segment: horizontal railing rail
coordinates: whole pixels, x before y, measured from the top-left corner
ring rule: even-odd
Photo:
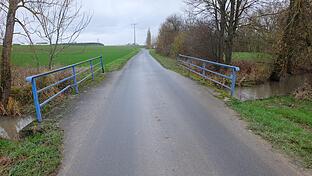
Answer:
[[[99,72],[100,70],[103,74],[105,71],[104,64],[102,55],[91,59],[70,65],[57,69],[47,72],[27,77],[26,80],[27,82],[31,83],[32,87],[32,91],[34,104],[36,112],[36,117],[38,122],[42,122],[42,116],[41,111],[42,107],[49,103],[51,101],[55,98],[71,88],[74,88],[76,94],[80,93],[79,92],[79,84],[91,77],[93,81],[94,79],[95,73]],[[37,80],[44,78],[57,73],[61,73],[69,70],[71,75],[67,77],[53,83],[43,88],[38,88],[37,84]],[[70,83],[53,95],[52,95],[42,102],[40,104],[39,96],[40,94],[45,92],[49,90],[54,87],[66,82],[70,80]],[[78,80],[78,76],[84,76],[83,73],[88,73],[87,71],[91,72],[80,80]],[[82,69],[84,68],[84,64],[88,64],[88,68]],[[83,68],[81,69],[83,70],[78,70],[79,67]]]
[[[186,69],[193,73],[198,75],[204,78],[222,86],[231,91],[231,96],[233,96],[234,95],[236,82],[237,76],[237,72],[241,69],[238,67],[229,65],[216,62],[198,58],[190,56],[180,54],[177,58],[178,63]],[[223,68],[232,70],[230,75],[226,75],[216,71],[208,69],[207,66],[209,66],[209,65],[222,67]],[[210,73],[221,77],[230,80],[230,85],[227,85],[219,81],[214,79],[206,73]],[[199,68],[200,72],[196,70]],[[193,63],[197,61],[197,64]]]

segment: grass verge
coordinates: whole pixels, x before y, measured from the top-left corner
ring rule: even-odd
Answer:
[[[106,65],[105,66],[106,71],[110,72],[121,69],[128,61],[140,51],[140,48],[134,48],[136,49],[132,49],[134,50],[128,54],[123,56],[118,59],[113,60],[115,61],[110,62]]]
[[[284,96],[280,97],[274,97],[262,100],[257,100],[241,102],[241,101],[232,98],[227,104],[241,115],[242,119],[248,122],[250,128],[255,134],[259,135],[272,144],[274,148],[281,150],[297,161],[298,164],[310,169],[312,168],[312,102],[305,100],[298,100],[291,96]],[[190,76],[189,72],[184,69],[177,64],[176,60],[166,57],[160,55],[151,50],[150,53],[158,62],[166,68],[174,71],[188,77]],[[215,88],[215,86],[191,74],[191,78],[205,85]],[[229,95],[224,92],[216,89],[219,93],[217,97],[223,99]]]
[[[31,129],[26,129],[24,136],[20,141],[0,140],[0,175],[24,176],[43,175],[50,175],[57,169],[60,164],[61,160],[62,147],[63,133],[58,124],[60,119],[47,119],[42,125],[42,131],[34,133]]]
[[[189,71],[188,71],[182,67],[180,66],[179,65],[176,60],[168,57],[163,56],[159,54],[157,54],[155,50],[149,50],[151,55],[160,63],[163,67],[176,72],[181,74],[185,76],[187,76],[189,73]]]
[[[31,176],[35,175],[38,176],[55,175],[58,168],[61,163],[63,142],[63,132],[59,125],[61,116],[49,115],[49,118],[47,118],[42,122],[40,131],[34,132],[32,128],[25,129],[21,135],[21,140],[15,141],[0,139],[0,175],[25,176]],[[140,51],[138,47],[137,49],[126,55],[107,64],[106,65],[106,71],[114,71],[123,67],[127,62],[130,59]],[[81,91],[102,81],[103,77],[96,76],[95,82],[88,81],[81,86]],[[67,99],[60,102],[54,102],[45,108],[44,112],[48,112],[56,106],[61,106],[67,103]]]
[[[271,142],[274,147],[283,151],[296,160],[301,165],[307,168],[312,168],[312,101],[298,100],[291,96],[284,96],[280,97],[274,97],[262,100],[247,101],[243,102],[234,99],[227,104],[242,115],[240,116],[249,123],[249,128],[255,133],[261,136],[265,139]]]

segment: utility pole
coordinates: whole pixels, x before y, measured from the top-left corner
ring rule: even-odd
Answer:
[[[137,24],[135,22],[134,24],[130,24],[134,27],[134,43],[132,44],[136,45],[136,26]]]

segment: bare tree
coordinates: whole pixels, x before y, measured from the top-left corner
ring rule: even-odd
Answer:
[[[309,0],[290,0],[290,2],[286,19],[286,23],[282,33],[283,33],[280,42],[280,47],[278,52],[278,56],[275,61],[272,76],[271,74],[271,79],[277,81],[286,74],[293,74],[296,70],[304,71],[303,67],[311,67],[312,63],[312,21],[311,23],[312,15],[312,2]]]
[[[91,16],[86,13],[81,13],[81,7],[76,4],[74,0],[56,0],[57,5],[50,7],[42,5],[37,6],[39,13],[36,17],[37,17],[40,25],[41,30],[37,31],[38,36],[48,42],[49,46],[49,66],[48,64],[49,69],[52,69],[54,60],[56,56],[77,39],[81,32],[87,27],[91,20]]]
[[[287,11],[288,5],[288,0],[269,0],[271,1],[262,2],[260,7],[258,7],[251,12],[248,18],[243,20],[243,25],[237,30],[234,45],[234,50],[237,51],[258,52],[274,54],[276,53],[276,45],[278,37],[281,33],[283,27],[281,24]]]
[[[161,26],[157,39],[157,42],[156,51],[167,56],[168,56],[171,54],[172,50],[172,45],[174,42],[175,38],[179,33],[180,32],[182,27],[183,27],[183,22],[182,18],[176,15],[171,15],[173,16],[169,16],[166,20]]]
[[[2,44],[4,37],[5,22],[6,17],[5,19],[6,12],[0,8],[0,44]]]
[[[49,24],[49,27],[53,27],[54,30],[49,31],[57,33],[58,38],[63,37],[68,34],[68,32],[71,28],[74,32],[72,34],[66,37],[64,37],[70,41],[78,37],[77,36],[85,27],[91,19],[84,16],[81,19],[88,22],[80,24],[76,24],[72,29],[70,24],[73,24],[80,11],[80,10],[75,11],[74,15],[70,15],[72,10],[69,6],[71,0],[33,0],[29,1],[25,0],[0,0],[0,10],[4,13],[6,18],[5,27],[3,38],[3,43],[0,69],[1,67],[1,82],[0,80],[1,88],[0,92],[1,94],[1,102],[6,110],[8,102],[10,96],[12,79],[11,76],[11,54],[13,39],[13,34],[18,34],[26,36],[32,45],[31,35],[35,33],[34,31],[46,30],[43,25],[42,27],[41,19],[53,20],[53,19],[47,17],[54,16],[54,20],[58,20],[58,26],[54,23]],[[15,24],[19,24],[24,32],[18,33],[14,33]],[[38,28],[34,28],[28,24],[33,24],[34,21],[38,21],[42,29]],[[59,9],[59,11],[53,11],[47,10],[51,8],[54,9]],[[33,20],[30,20],[29,17],[33,17]],[[58,41],[64,41],[62,39]],[[61,12],[57,14],[57,12]]]
[[[11,52],[13,40],[14,28],[17,21],[18,23],[19,24],[23,24],[18,20],[16,16],[17,12],[19,9],[27,11],[35,15],[38,13],[34,11],[32,7],[35,4],[51,4],[54,2],[47,0],[48,1],[36,0],[31,1],[17,0],[4,0],[0,1],[0,8],[6,15],[6,20],[4,34],[2,51],[1,60],[1,79],[0,83],[1,87],[1,102],[6,110],[11,90],[11,84],[12,80],[11,75]]]
[[[185,38],[186,50],[186,54],[191,55],[196,57],[205,58],[216,61],[218,58],[218,37],[216,37],[216,31],[212,29],[212,25],[208,22],[203,19],[197,19],[197,20],[187,24],[185,33],[187,34]]]
[[[258,0],[187,0],[186,3],[190,8],[191,13],[194,15],[199,15],[204,16],[210,20],[214,22],[215,29],[218,33],[219,43],[219,54],[218,52],[219,61],[223,61],[224,54],[225,56],[225,62],[230,64],[232,59],[233,43],[234,38],[237,30],[244,15]]]
[[[5,32],[3,41],[3,45],[1,59],[1,101],[3,104],[5,108],[8,103],[9,98],[11,89],[11,65],[10,61],[11,55],[11,51],[13,39],[13,35],[15,22],[16,11],[17,11],[20,0],[9,0],[9,5],[5,5],[2,1],[1,3],[3,4],[2,8],[3,10],[4,8],[7,13]]]

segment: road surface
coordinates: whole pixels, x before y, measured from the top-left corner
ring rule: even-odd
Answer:
[[[239,120],[235,113],[226,107],[223,102],[213,97],[209,89],[200,85],[189,79],[165,69],[152,58],[146,50],[142,50],[139,54],[132,59],[121,71],[109,74],[103,84],[81,95],[70,112],[64,119],[65,139],[64,160],[59,175],[74,176],[212,176],[216,175],[225,176],[255,176],[302,175],[286,158],[273,151],[270,146],[246,129],[245,124]]]

